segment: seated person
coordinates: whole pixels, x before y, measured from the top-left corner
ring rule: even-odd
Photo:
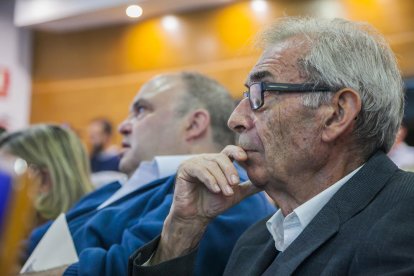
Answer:
[[[352,22],[342,19],[300,18],[282,18],[264,34],[264,52],[247,77],[245,97],[234,110],[228,122],[229,127],[239,134],[237,145],[229,145],[219,154],[207,154],[185,161],[178,170],[173,202],[160,236],[137,251],[130,260],[130,275],[193,275],[193,261],[213,220],[246,196],[263,189],[281,209],[248,229],[236,243],[223,275],[414,275],[414,174],[400,170],[386,155],[392,146],[403,115],[404,99],[401,76],[394,55],[383,37],[366,24]],[[230,178],[236,169],[231,164],[236,159],[246,170],[251,182],[241,185]],[[210,267],[206,266],[200,269],[207,274]]]
[[[118,149],[115,145],[111,145],[112,131],[112,125],[108,119],[102,118],[97,118],[92,120],[88,127],[88,141],[91,147],[90,155],[91,165],[91,169],[93,173],[101,171],[118,171],[120,158]]]
[[[6,133],[6,128],[5,128],[0,125],[0,136],[5,133]]]
[[[90,147],[90,161],[92,173],[91,178],[95,187],[98,188],[109,183],[117,181],[123,184],[127,179],[127,175],[119,171],[120,151],[117,145],[111,144],[113,133],[113,127],[111,123],[108,119],[102,117],[93,119],[88,126],[87,131],[88,144]]]
[[[77,136],[69,129],[56,125],[39,124],[20,131],[12,132],[2,135],[0,141],[0,151],[8,153],[26,160],[29,166],[30,175],[34,177],[39,186],[34,205],[39,217],[38,220],[43,223],[48,220],[56,218],[59,214],[68,211],[82,196],[94,190],[90,178],[90,173],[89,164],[86,152],[83,145]]]
[[[126,275],[128,258],[135,249],[159,235],[172,203],[175,179],[174,173],[185,155],[213,152],[218,152],[227,145],[234,143],[234,135],[226,126],[227,119],[234,107],[233,101],[225,88],[213,80],[196,73],[177,73],[158,76],[144,85],[133,101],[128,118],[120,125],[119,130],[123,137],[123,152],[119,168],[129,176],[129,180],[121,187],[119,183],[109,184],[83,198],[66,216],[80,261],[67,267],[60,267],[44,273],[51,273],[69,275]],[[210,226],[201,244],[197,262],[198,267],[209,267],[208,271],[196,270],[196,275],[221,275],[235,242],[240,234],[252,224],[275,210],[262,193],[247,199],[216,218]],[[50,225],[50,223],[35,230],[30,239],[31,246],[29,252],[33,250]],[[244,180],[245,176],[241,169],[240,176],[234,174],[233,178]]]
[[[391,160],[400,168],[407,171],[414,171],[414,147],[408,145],[405,141],[407,134],[408,130],[405,124],[403,123],[398,131],[396,139],[393,146],[388,154]]]

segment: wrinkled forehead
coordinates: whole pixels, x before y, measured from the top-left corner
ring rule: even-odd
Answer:
[[[259,59],[249,74],[245,82],[246,86],[250,86],[252,83],[259,82],[270,82],[293,83],[304,81],[305,77],[299,66],[299,62],[305,55],[309,48],[306,42],[301,38],[293,37],[283,41],[267,46]]]

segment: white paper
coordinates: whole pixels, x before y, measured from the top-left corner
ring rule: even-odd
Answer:
[[[36,271],[40,271],[58,267],[75,263],[79,261],[73,241],[72,237],[69,230],[65,215],[62,213],[49,228],[48,230],[40,241],[35,249],[24,265],[20,272],[21,273]]]

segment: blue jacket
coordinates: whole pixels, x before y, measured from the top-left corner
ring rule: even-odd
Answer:
[[[121,186],[117,183],[112,183],[86,196],[69,211],[66,216],[79,258],[79,262],[72,265],[65,271],[64,275],[127,275],[127,268],[128,258],[134,251],[160,234],[164,220],[169,212],[172,201],[175,175],[147,184],[99,211],[95,209]],[[274,208],[261,192],[246,199],[215,219],[208,227],[203,239],[200,244],[200,249],[197,258],[197,275],[221,275],[233,247],[238,238],[248,227],[267,215],[276,212]],[[33,250],[50,225],[50,222],[33,231],[29,241],[29,253]],[[202,267],[208,267],[209,271],[201,271]]]

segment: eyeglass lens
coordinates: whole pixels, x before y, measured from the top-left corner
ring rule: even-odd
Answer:
[[[261,85],[260,83],[256,83],[251,85],[249,91],[250,101],[252,109],[257,109],[263,104],[262,101]]]

